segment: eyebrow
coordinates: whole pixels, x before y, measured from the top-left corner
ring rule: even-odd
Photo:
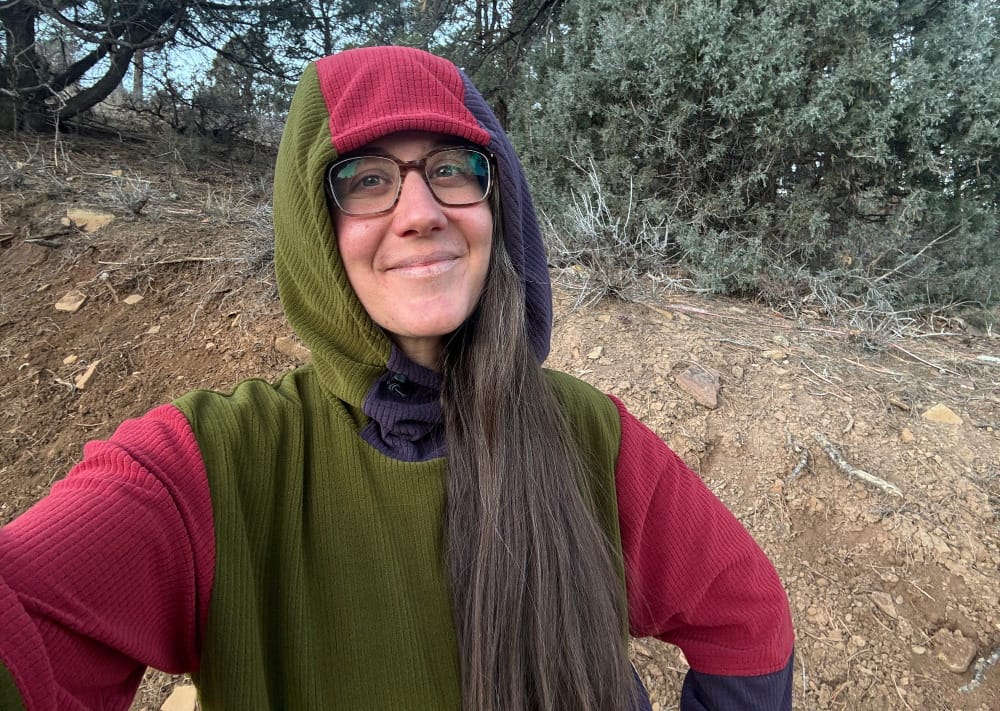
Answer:
[[[401,160],[382,146],[375,145],[368,148],[362,148],[351,152],[341,157],[341,159],[348,159],[367,155],[389,157]],[[427,152],[428,153],[441,149],[452,148],[470,148],[481,149],[467,142],[463,142],[460,138],[454,141],[446,140],[434,142],[429,148]]]

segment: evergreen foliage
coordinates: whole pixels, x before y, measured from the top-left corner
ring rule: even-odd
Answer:
[[[1000,60],[998,56],[1000,0],[657,0],[319,0],[260,3],[162,0],[114,3],[75,1],[0,4],[0,128],[49,129],[89,110],[118,87],[136,56],[161,67],[162,77],[148,66],[144,78],[160,89],[131,97],[134,110],[152,114],[179,131],[221,141],[277,128],[292,83],[307,60],[351,46],[391,43],[422,47],[449,57],[469,73],[519,143],[544,212],[552,222],[557,259],[582,266],[609,292],[625,292],[643,273],[684,275],[716,293],[764,294],[776,301],[868,304],[885,313],[929,305],[971,302],[991,310],[1000,305]],[[209,48],[217,58],[207,78],[179,80],[171,72],[170,48]]]
[[[699,285],[720,293],[763,293],[775,299],[819,297],[882,305],[886,309],[968,301],[987,307],[1000,303],[1000,73],[998,65],[998,3],[994,0],[845,0],[836,4],[817,0],[699,0],[622,5],[602,0],[573,0],[544,41],[536,43],[514,114],[514,132],[530,167],[538,200],[570,255],[623,269],[658,272],[680,265]]]

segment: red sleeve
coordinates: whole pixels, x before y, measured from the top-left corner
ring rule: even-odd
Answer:
[[[174,673],[196,670],[214,573],[215,547],[210,492],[197,443],[185,417],[173,406],[161,406],[140,419],[125,421],[110,439],[86,444],[83,461],[40,502],[0,531],[0,661],[10,672],[28,711],[79,709],[128,709],[146,665]]]
[[[630,632],[634,637],[653,636],[681,648],[693,670],[707,674],[734,676],[765,675],[785,669],[792,651],[793,634],[787,597],[772,563],[739,522],[692,471],[647,427],[633,417],[618,400],[613,398],[621,413],[622,435],[616,475],[622,545],[625,563]]]

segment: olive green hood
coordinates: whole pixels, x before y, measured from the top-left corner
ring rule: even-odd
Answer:
[[[379,47],[345,51],[308,65],[294,95],[277,158],[274,189],[275,256],[277,278],[283,309],[298,335],[310,349],[326,393],[358,407],[370,396],[375,382],[386,374],[387,362],[398,360],[389,339],[367,314],[350,285],[338,253],[336,238],[324,188],[325,169],[333,160],[386,134],[406,130],[420,130],[457,136],[490,151],[494,157],[506,248],[525,285],[525,304],[529,335],[540,362],[547,355],[551,324],[551,297],[545,254],[523,170],[495,116],[467,77],[449,61],[421,51],[403,47]]]

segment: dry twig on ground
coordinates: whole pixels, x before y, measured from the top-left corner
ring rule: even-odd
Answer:
[[[789,451],[799,455],[799,461],[791,471],[787,479],[789,483],[797,479],[808,466],[809,458],[809,449],[790,436],[792,435],[786,432],[786,443]]]
[[[869,473],[850,464],[829,440],[822,433],[814,432],[813,437],[832,461],[836,464],[839,469],[848,475],[854,477],[874,486],[891,495],[902,496],[901,490],[893,484]]]

